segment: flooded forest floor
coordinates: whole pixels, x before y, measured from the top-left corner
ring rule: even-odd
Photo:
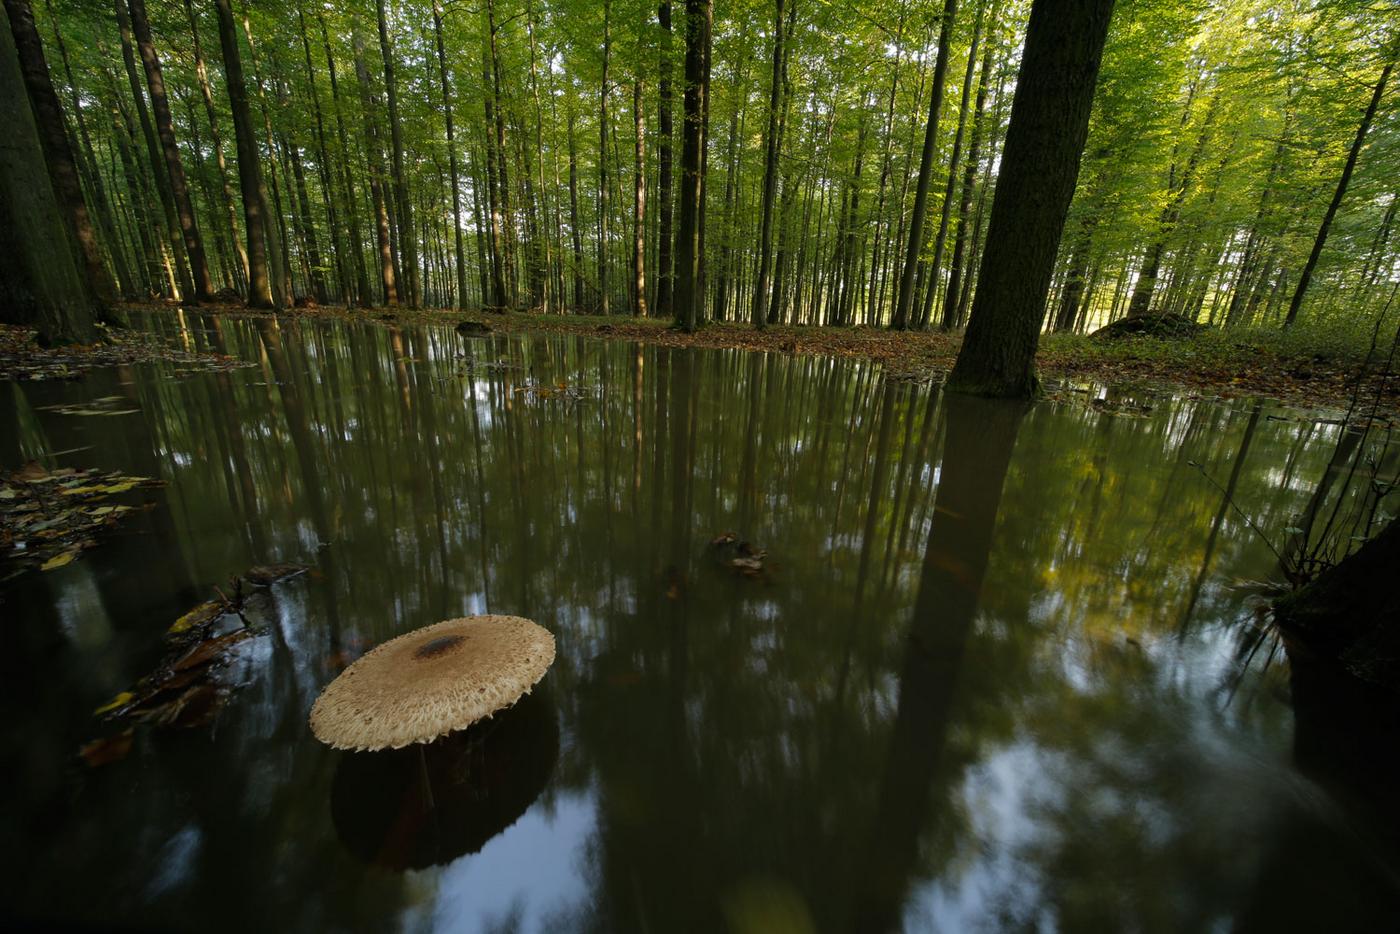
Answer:
[[[1400,408],[1400,379],[1391,342],[1383,337],[1373,348],[1361,340],[1338,337],[1334,332],[1245,329],[1208,329],[1187,340],[1142,336],[1108,339],[1069,334],[1042,334],[1036,362],[1052,393],[1058,381],[1087,381],[1181,388],[1216,397],[1265,396],[1298,406],[1384,412],[1393,416]],[[676,347],[727,348],[785,354],[867,359],[881,363],[890,375],[912,381],[941,381],[954,364],[962,333],[935,330],[899,332],[865,327],[822,327],[775,325],[760,331],[743,322],[708,322],[691,335],[675,328],[668,319],[612,316],[385,308],[361,309],[326,306],[284,310],[277,316],[349,318],[385,323],[463,325],[463,331],[563,333]],[[0,335],[0,378],[55,376],[53,359],[81,371],[85,348],[38,349],[19,328],[7,328]],[[126,347],[129,339],[114,331],[114,344],[92,349],[94,366],[158,351]],[[201,306],[203,310],[230,315],[270,315],[238,306]],[[174,311],[177,305],[129,305],[133,309]]]

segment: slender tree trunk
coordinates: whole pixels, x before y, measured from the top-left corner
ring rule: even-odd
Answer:
[[[938,128],[953,27],[957,8],[957,0],[945,0],[940,26],[938,49],[932,82],[932,90],[913,208],[909,229],[909,235],[892,324],[895,329],[902,330],[907,329],[915,291],[915,277],[923,247],[928,196],[934,169]]]
[[[385,87],[392,151],[392,172],[398,234],[400,267],[404,277],[403,299],[409,307],[418,307],[421,303],[416,235],[405,173],[401,122],[399,114],[394,59],[387,26],[385,0],[376,0],[376,8],[380,48],[383,61]]]
[[[220,184],[221,204],[225,214],[231,241],[234,245],[242,281],[246,283],[248,274],[248,258],[239,231],[231,184],[223,151],[223,142],[198,32],[197,19],[191,0],[183,0],[191,31],[196,73],[211,137]]]
[[[433,15],[434,33],[445,119],[453,216],[457,304],[460,309],[466,306],[466,267],[461,215],[460,183],[453,115],[452,97],[442,29],[442,13],[440,0],[433,0]]]
[[[967,334],[947,384],[950,390],[997,396],[1030,396],[1037,391],[1034,359],[1044,308],[1066,214],[1075,188],[1098,74],[1114,0],[1034,0],[1032,8],[980,273]]]
[[[343,233],[339,219],[341,209],[328,150],[324,117],[316,81],[312,53],[301,0],[297,0],[296,10],[306,69],[306,78],[311,94],[315,124],[318,174],[325,202],[331,247],[335,264],[338,298],[348,305],[353,288],[350,271],[342,237]]]
[[[676,234],[676,272],[675,305],[678,325],[688,333],[695,330],[703,301],[702,261],[703,257],[702,221],[704,210],[704,151],[706,147],[709,82],[707,69],[713,22],[713,0],[686,0],[686,33],[684,114],[679,225]]]
[[[781,143],[778,132],[780,112],[782,108],[782,77],[784,57],[784,0],[775,0],[773,48],[771,62],[771,77],[767,123],[764,134],[765,153],[758,264],[751,312],[752,322],[755,327],[761,329],[766,325],[769,301],[767,293],[772,238],[773,218],[778,181],[778,162]]]
[[[663,0],[658,7],[658,20],[662,31],[659,63],[657,132],[658,138],[658,243],[656,315],[669,318],[673,313],[673,193],[672,164],[673,160],[672,91],[672,10],[670,0]]]
[[[384,301],[386,305],[395,306],[399,303],[397,279],[390,233],[390,221],[385,195],[385,171],[378,127],[374,117],[377,106],[364,56],[364,43],[359,31],[352,32],[352,51],[357,80],[359,85],[365,126],[365,144],[368,162],[372,203],[376,221],[376,233]]]
[[[255,139],[234,18],[229,0],[214,0],[218,17],[220,45],[224,63],[225,79],[233,120],[239,179],[244,211],[248,269],[248,304],[253,307],[268,308],[274,305],[269,274],[265,225],[267,207],[264,200],[260,157]]]
[[[138,50],[145,70],[156,132],[160,141],[170,182],[170,188],[189,261],[195,301],[209,301],[213,291],[208,266],[181,162],[159,59],[155,51],[143,0],[130,0],[131,22]]]
[[[599,296],[598,314],[605,315],[609,314],[608,263],[609,216],[608,149],[608,106],[611,39],[610,0],[603,0],[603,12],[602,71],[599,98],[598,206],[597,280]]]
[[[966,126],[972,87],[977,61],[977,53],[981,38],[988,0],[981,0],[977,9],[962,86],[958,122],[951,154],[941,213],[939,229],[936,235],[925,314],[921,316],[920,327],[925,327],[931,315],[933,297],[938,289],[947,234],[950,222],[957,179],[957,174]],[[941,327],[945,330],[951,329],[950,309],[946,302],[942,311]]]
[[[963,176],[953,254],[950,263],[949,278],[944,302],[943,325],[945,330],[956,326],[963,307],[962,297],[965,287],[963,275],[964,255],[968,240],[970,217],[980,160],[985,108],[993,61],[993,41],[988,41],[985,46],[970,138],[968,154]]]
[[[1383,96],[1397,57],[1400,52],[1400,40],[1395,40],[1350,149],[1343,170],[1293,294],[1283,325],[1284,330],[1290,329],[1296,321],[1318,260],[1326,242],[1332,222],[1345,195],[1357,161],[1370,127]]]
[[[341,181],[350,240],[351,261],[354,269],[356,301],[364,308],[373,303],[361,234],[357,201],[350,164],[350,150],[347,131],[339,92],[338,77],[324,14],[318,11],[317,16],[327,67],[340,152]]]
[[[573,258],[573,279],[574,307],[577,312],[583,312],[585,305],[583,266],[583,255],[578,200],[578,186],[577,151],[575,131],[575,116],[570,108],[568,115],[568,160],[571,238]]]
[[[645,241],[646,223],[646,175],[645,154],[644,83],[638,77],[633,84],[634,148],[635,171],[634,178],[633,247],[633,315],[646,317],[647,311],[645,263],[646,245]]]

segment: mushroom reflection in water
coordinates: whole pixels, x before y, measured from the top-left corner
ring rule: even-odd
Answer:
[[[476,851],[520,819],[547,786],[559,753],[559,732],[554,707],[544,692],[534,692],[495,717],[421,748],[348,754],[338,763],[332,783],[331,812],[338,839],[358,860],[398,871],[440,865]]]
[[[312,708],[309,725],[317,738],[333,747],[358,751],[339,762],[332,789],[332,814],[342,841],[361,858],[395,868],[419,868],[473,852],[523,814],[547,783],[558,753],[558,730],[550,704],[528,694],[555,658],[554,638],[538,625],[518,617],[484,616],[445,621],[407,634],[380,645],[353,664],[325,689]]]

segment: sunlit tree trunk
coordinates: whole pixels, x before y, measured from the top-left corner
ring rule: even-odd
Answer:
[[[160,62],[155,51],[143,0],[130,0],[131,21],[137,46],[146,74],[155,129],[161,145],[180,228],[182,232],[196,301],[209,301],[213,291],[207,262],[177,145]]]
[[[416,307],[421,303],[417,243],[405,174],[402,130],[399,112],[393,50],[390,42],[386,17],[385,0],[376,0],[376,8],[380,48],[383,61],[385,87],[392,153],[392,171],[400,256],[400,269],[404,278],[403,300],[411,307]]]

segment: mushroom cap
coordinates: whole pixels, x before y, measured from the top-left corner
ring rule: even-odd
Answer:
[[[440,622],[400,636],[377,646],[341,673],[317,698],[310,715],[310,729],[319,740],[338,749],[377,750],[428,742],[465,727],[515,703],[541,679],[556,656],[553,635],[538,625],[521,617],[492,615],[461,618]]]

